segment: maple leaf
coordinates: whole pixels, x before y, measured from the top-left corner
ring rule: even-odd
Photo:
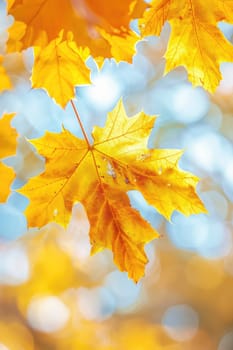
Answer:
[[[177,164],[182,152],[175,150],[155,150],[147,148],[148,138],[156,117],[147,116],[142,112],[133,117],[128,118],[125,111],[121,101],[109,114],[104,128],[95,127],[92,134],[93,138],[92,146],[85,135],[85,140],[79,139],[65,129],[59,134],[47,132],[42,138],[31,141],[38,151],[46,159],[45,172],[31,179],[19,192],[30,199],[30,203],[26,210],[29,225],[41,227],[51,221],[64,225],[68,224],[74,202],[81,202],[85,207],[90,223],[90,239],[94,252],[107,247],[113,251],[114,259],[120,270],[127,271],[130,277],[137,281],[143,275],[147,258],[143,249],[145,243],[158,236],[157,232],[141,217],[139,212],[131,207],[127,192],[131,190],[139,190],[148,202],[154,206],[160,213],[169,218],[174,210],[178,210],[187,215],[206,211],[194,190],[198,179],[189,173],[180,170]]]
[[[89,70],[85,65],[85,61],[89,54],[92,54],[99,66],[103,64],[104,58],[114,57],[118,61],[125,60],[131,62],[135,49],[135,45],[139,38],[129,27],[130,20],[141,15],[146,6],[143,0],[122,0],[117,2],[85,0],[61,0],[58,7],[56,0],[39,0],[35,1],[27,0],[8,0],[8,13],[14,16],[15,21],[9,31],[8,52],[20,51],[31,46],[35,47],[35,59],[32,79],[33,87],[42,87],[46,89],[50,96],[54,97],[57,103],[64,107],[68,101],[74,97],[74,86],[89,82]],[[51,22],[51,13],[53,13],[53,19]],[[62,40],[63,35],[68,40]]]
[[[16,21],[10,29],[10,36],[9,40],[19,40],[22,45],[22,49],[32,46],[43,46],[58,36],[61,30],[66,34],[72,32],[77,45],[92,47],[93,43],[93,52],[94,56],[103,56],[102,52],[107,43],[103,41],[96,44],[97,39],[101,39],[101,34],[99,36],[98,27],[110,34],[115,34],[119,36],[124,36],[125,32],[129,31],[129,24],[132,18],[140,17],[147,6],[142,0],[120,0],[117,2],[110,2],[106,0],[61,0],[58,7],[56,0],[36,0],[38,1],[24,0],[17,1],[8,0],[8,13],[12,15]],[[53,21],[51,21],[51,13],[53,13]],[[94,52],[99,49],[99,54]]]
[[[75,85],[86,84],[90,83],[90,70],[85,66],[85,61],[89,55],[89,49],[84,50],[78,47],[69,35],[66,41],[62,40],[63,33],[61,31],[59,38],[55,39],[49,43],[49,45],[42,49],[43,48],[35,47],[35,61],[32,76],[32,86],[38,88],[45,88],[52,97],[63,107],[65,107],[69,100],[74,97],[75,93],[74,88]]]
[[[15,114],[5,114],[0,120],[0,159],[8,157],[16,153],[16,140],[17,134],[14,128],[11,127],[10,123],[14,115]],[[0,202],[5,202],[9,194],[10,190],[10,186],[13,180],[15,175],[12,168],[8,167],[4,163],[0,162],[0,181],[1,185],[0,196]]]
[[[166,20],[170,22],[171,28],[171,34],[165,55],[166,63],[165,74],[178,66],[184,66],[188,73],[188,77],[194,86],[201,86],[210,92],[214,92],[222,78],[219,66],[223,62],[232,62],[233,58],[233,46],[224,36],[217,26],[218,21],[224,21],[233,22],[233,0],[208,0],[204,1],[200,0],[154,0],[151,4],[151,8],[145,12],[143,17],[140,21],[141,32],[143,36],[152,35],[159,35]]]

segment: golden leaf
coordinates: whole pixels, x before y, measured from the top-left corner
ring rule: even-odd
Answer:
[[[147,148],[148,137],[153,126],[155,118],[146,115],[142,112],[131,118],[127,117],[121,101],[108,116],[105,128],[95,127],[92,134],[94,142],[92,146],[88,140],[79,139],[65,129],[59,134],[47,132],[44,137],[31,141],[37,150],[46,160],[45,172],[33,178],[19,191],[30,199],[30,204],[26,210],[29,226],[42,226],[51,221],[64,225],[68,225],[73,204],[79,201],[84,205],[91,225],[90,237],[94,252],[107,247],[113,251],[114,259],[120,270],[127,271],[130,277],[137,281],[144,273],[144,269],[147,259],[143,249],[145,243],[158,236],[157,232],[140,216],[139,212],[131,207],[127,194],[128,190],[139,190],[148,202],[154,206],[162,214],[169,218],[173,210],[178,210],[187,215],[195,213],[205,212],[205,208],[195,192],[195,187],[198,179],[189,173],[180,170],[177,165],[181,152],[172,150],[152,150]]]
[[[68,37],[66,41],[61,40],[63,34],[61,31],[59,38],[52,41],[44,49],[37,47],[35,49],[35,61],[32,76],[32,86],[38,88],[45,88],[51,97],[55,99],[57,103],[64,107],[65,107],[68,101],[73,98],[75,94],[74,87],[75,85],[86,84],[90,83],[90,70],[85,66],[85,61],[89,55],[89,49],[84,50],[77,47],[75,43],[72,39],[72,37]]]
[[[35,57],[32,79],[33,87],[45,88],[50,96],[54,98],[63,108],[74,95],[74,86],[89,83],[89,69],[85,66],[85,62],[90,53],[95,59],[100,68],[105,58],[113,57],[118,61],[123,60],[131,62],[135,51],[135,45],[139,37],[129,29],[130,20],[141,15],[146,6],[143,0],[121,0],[116,2],[85,0],[61,0],[58,7],[56,0],[39,0],[35,1],[27,0],[8,0],[8,13],[14,16],[15,21],[9,29],[9,37],[7,45],[8,52],[20,51],[32,46],[34,47]],[[62,39],[63,34],[67,41]]]
[[[85,65],[85,61],[91,53],[95,59],[100,68],[105,58],[113,57],[118,61],[123,60],[131,62],[135,51],[135,45],[139,37],[129,29],[130,20],[141,15],[146,6],[143,0],[121,0],[117,2],[85,0],[61,0],[58,7],[56,0],[39,0],[35,1],[27,0],[8,0],[8,13],[14,16],[15,21],[9,29],[9,37],[7,45],[8,52],[20,51],[31,46],[35,47],[35,59],[32,78],[33,87],[41,87],[46,89],[51,97],[55,99],[57,103],[64,107],[70,99],[74,98],[74,86],[89,83],[89,70]],[[62,39],[63,34],[67,41]],[[51,14],[54,15],[51,21]]]
[[[149,10],[145,12],[143,17],[140,21],[141,32],[143,36],[152,35],[160,35],[161,30],[165,21],[169,21],[171,28],[171,34],[165,56],[166,60],[166,73],[179,66],[184,66],[187,70],[189,79],[193,85],[203,87],[210,92],[214,92],[222,77],[219,66],[223,62],[233,62],[233,46],[224,36],[217,26],[218,22],[225,20],[232,23],[233,19],[233,1],[223,0],[209,0],[205,1],[199,0],[180,0],[154,0]]]
[[[43,47],[58,36],[61,30],[64,30],[64,34],[72,32],[74,36],[74,40],[78,46],[89,47],[92,55],[95,57],[111,57],[110,51],[111,45],[102,36],[98,28],[110,35],[114,35],[124,38],[127,32],[131,36],[131,31],[129,28],[129,24],[132,18],[139,17],[143,12],[146,6],[143,0],[120,0],[117,2],[110,2],[106,0],[61,0],[58,7],[56,0],[41,0],[33,1],[29,0],[13,1],[8,1],[8,13],[14,16],[16,23],[9,30],[9,44],[8,49],[10,50],[18,45],[13,44],[14,41],[20,41],[22,49],[32,46],[38,46]],[[51,20],[51,13],[53,13],[53,20]]]
[[[17,134],[14,128],[11,127],[10,123],[14,115],[15,114],[5,114],[0,120],[0,159],[2,159],[15,154],[16,150],[16,140]],[[4,202],[7,198],[9,194],[11,184],[13,180],[15,175],[12,169],[1,162],[0,163],[0,181],[1,185],[0,196],[0,202]]]

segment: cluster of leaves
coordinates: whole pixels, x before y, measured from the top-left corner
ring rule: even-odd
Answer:
[[[190,81],[195,85],[200,85],[210,91],[214,91],[221,80],[219,66],[222,61],[233,61],[233,47],[225,38],[217,26],[218,22],[224,20],[231,23],[233,18],[233,1],[225,0],[204,1],[200,0],[155,0],[149,5],[140,0],[121,0],[114,2],[103,0],[62,0],[58,3],[54,0],[7,0],[7,12],[13,16],[15,21],[9,29],[7,52],[20,52],[30,47],[34,48],[34,62],[31,79],[33,88],[44,88],[53,99],[64,108],[70,100],[83,133],[84,139],[79,139],[65,129],[59,134],[47,133],[42,138],[32,141],[39,154],[45,157],[46,164],[44,173],[31,179],[20,191],[31,200],[26,212],[29,226],[40,227],[52,221],[66,226],[69,221],[73,204],[79,201],[84,205],[91,225],[90,237],[94,252],[109,247],[113,252],[114,260],[120,269],[127,272],[136,282],[143,274],[147,260],[144,250],[144,244],[159,235],[131,206],[127,194],[128,190],[139,190],[146,200],[169,220],[174,209],[188,215],[206,211],[195,191],[198,178],[179,169],[178,164],[181,152],[176,150],[153,150],[147,148],[148,138],[154,123],[154,117],[149,117],[142,112],[130,119],[126,116],[122,102],[118,103],[114,110],[109,114],[104,128],[94,127],[92,144],[87,137],[72,99],[75,95],[75,86],[90,83],[90,71],[85,62],[91,54],[100,68],[105,58],[113,58],[131,63],[137,41],[149,35],[159,35],[166,20],[170,22],[171,34],[166,53],[166,73],[180,65],[186,68]],[[2,66],[1,69],[1,90],[9,88],[10,82]],[[131,19],[138,19],[139,27],[139,35],[130,29]],[[1,129],[7,139],[9,125]],[[5,193],[1,200],[7,198]]]
[[[9,39],[7,45],[7,52],[21,51],[29,47],[34,47],[35,60],[32,75],[32,86],[38,88],[44,88],[63,108],[70,99],[74,97],[74,86],[89,83],[89,71],[85,62],[90,53],[101,67],[104,59],[112,57],[118,61],[123,60],[131,63],[135,49],[135,45],[138,40],[150,35],[159,35],[166,20],[170,22],[172,31],[165,56],[167,61],[166,73],[182,64],[187,70],[190,81],[195,85],[199,85],[212,92],[216,89],[221,79],[221,74],[219,68],[220,63],[226,61],[232,61],[233,53],[233,48],[223,35],[217,26],[219,21],[233,22],[233,0],[223,0],[206,1],[198,0],[155,0],[149,5],[140,0],[121,0],[117,2],[110,2],[106,0],[61,0],[58,7],[56,0],[40,0],[36,1],[24,0],[8,0],[8,13],[14,17],[15,21],[9,31]],[[130,20],[139,18],[139,35],[130,29]],[[9,79],[3,74],[4,83],[7,89],[9,86]],[[52,21],[50,13],[55,13]]]
[[[90,83],[90,72],[85,63],[87,57],[91,54],[101,66],[105,58],[114,57],[117,61],[124,60],[130,62],[135,51],[135,45],[139,37],[128,27],[132,18],[138,18],[146,7],[143,0],[121,0],[117,2],[85,0],[61,0],[58,7],[56,0],[16,1],[8,1],[8,12],[16,18],[13,25],[9,30],[9,37],[7,48],[9,52],[20,51],[30,47],[34,47],[35,60],[32,75],[32,86],[38,88],[45,88],[51,96],[63,107],[74,97],[74,86],[77,85]],[[51,21],[51,14],[56,8],[56,14]]]

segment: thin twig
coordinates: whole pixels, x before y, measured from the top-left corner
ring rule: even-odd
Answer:
[[[77,109],[73,101],[74,100],[70,100],[70,102],[72,106],[74,112],[80,127],[83,135],[87,144],[89,149],[93,148],[92,147],[85,130],[84,128],[81,120]]]

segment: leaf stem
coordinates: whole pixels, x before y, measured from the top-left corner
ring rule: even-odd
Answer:
[[[80,117],[77,109],[75,105],[73,100],[70,100],[71,105],[75,114],[77,120],[81,129],[83,135],[88,146],[88,149],[91,149],[92,147],[92,146],[89,140],[86,132],[84,128]]]

